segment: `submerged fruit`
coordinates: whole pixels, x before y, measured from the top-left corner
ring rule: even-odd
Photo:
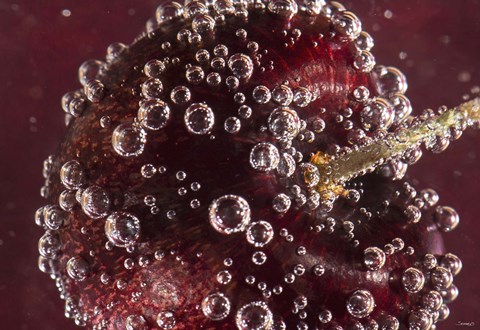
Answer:
[[[348,173],[360,152],[367,154],[393,137],[402,145],[410,141],[405,131],[436,124],[433,112],[414,120],[406,97],[407,81],[398,69],[375,65],[371,37],[361,29],[361,21],[338,2],[274,0],[267,3],[246,3],[221,0],[214,3],[190,2],[183,6],[174,2],[160,6],[146,33],[129,46],[110,47],[107,62],[89,61],[80,66],[79,77],[85,90],[67,93],[61,101],[69,122],[68,132],[54,156],[45,161],[46,184],[41,192],[51,203],[37,211],[36,222],[47,230],[39,242],[39,267],[54,278],[66,304],[65,313],[79,324],[97,329],[309,329],[427,329],[448,316],[447,304],[458,296],[452,279],[461,269],[461,259],[445,252],[440,232],[455,229],[459,217],[451,207],[437,206],[438,196],[432,189],[418,191],[403,178],[408,164],[416,163],[421,152],[418,145],[339,178],[339,173]],[[469,124],[464,123],[425,142],[432,151],[440,151]],[[374,168],[378,173],[361,176]]]

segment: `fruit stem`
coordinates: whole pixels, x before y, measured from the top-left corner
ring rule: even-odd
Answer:
[[[451,127],[461,131],[480,122],[480,96],[456,107],[439,113],[426,119],[414,118],[411,125],[408,129],[400,129],[393,133],[388,133],[380,138],[376,138],[369,144],[355,148],[338,156],[332,156],[319,152],[309,161],[319,169],[321,180],[315,189],[321,193],[332,192],[337,196],[347,193],[343,187],[346,182],[373,171],[380,165],[390,160],[399,159],[409,151],[419,147],[423,143],[428,143],[439,137],[449,137]]]

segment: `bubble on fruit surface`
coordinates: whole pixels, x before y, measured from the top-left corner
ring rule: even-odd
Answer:
[[[204,298],[201,305],[202,311],[205,316],[210,319],[216,321],[225,319],[229,315],[231,307],[230,300],[222,293],[215,292],[209,295]]]
[[[110,208],[111,204],[110,198],[107,193],[103,188],[99,186],[93,185],[84,190],[81,196],[81,201],[80,203],[85,214],[94,219],[97,219],[106,216]]]
[[[238,53],[231,56],[228,60],[228,66],[232,72],[234,76],[240,79],[247,79],[251,77],[254,68],[253,63],[250,56],[246,55],[242,53]]]
[[[373,297],[371,293],[367,290],[358,290],[353,292],[348,299],[346,304],[348,313],[354,317],[359,318],[363,318],[368,316],[373,310],[375,306],[375,302]]]
[[[434,216],[434,220],[438,228],[444,232],[450,232],[458,226],[460,220],[457,212],[453,208],[446,206],[438,206],[435,210]]]
[[[416,330],[426,330],[430,329],[433,323],[432,317],[431,316],[427,311],[423,309],[419,309],[411,312],[408,318],[408,321],[409,329]]]
[[[242,197],[234,195],[225,195],[212,202],[209,208],[209,217],[210,223],[213,227],[216,230],[220,233],[229,235],[230,234],[244,231],[250,222],[251,211],[248,202]]]
[[[310,188],[314,187],[319,184],[320,178],[320,174],[318,169],[319,168],[314,165],[310,163],[304,163],[299,166],[295,176],[297,177],[297,182],[302,185],[305,185]]]
[[[66,190],[62,191],[59,197],[59,205],[63,211],[71,211],[73,208],[77,203],[75,195],[76,195],[76,191],[74,190]]]
[[[308,89],[303,87],[298,87],[300,88],[295,89],[293,95],[293,103],[297,106],[302,108],[308,106],[312,100],[312,94]]]
[[[157,170],[153,164],[146,164],[141,167],[141,175],[145,178],[150,178],[154,176],[156,174]],[[145,197],[145,201],[147,201],[147,198],[148,197]],[[153,196],[149,196],[152,197],[154,200],[154,197]],[[152,199],[150,198],[148,198],[148,199]],[[154,205],[149,205],[152,206]]]
[[[134,157],[138,156],[142,154],[144,150],[146,142],[146,132],[141,128],[136,125],[132,124],[119,124],[115,129],[112,136],[112,145],[116,153],[121,156],[126,157]]]
[[[356,37],[355,43],[358,49],[362,51],[369,51],[373,48],[374,44],[374,41],[370,34],[364,31],[363,30],[357,38]]]
[[[169,330],[174,328],[176,324],[176,319],[172,311],[163,311],[159,313],[158,314],[156,320],[158,326],[163,330]]]
[[[65,211],[61,210],[58,206],[54,205],[49,205],[43,208],[43,221],[47,228],[51,230],[57,230],[61,228],[68,216],[68,215]]]
[[[381,329],[384,330],[398,330],[400,326],[399,320],[395,317],[391,315],[387,315],[382,319],[381,324]]]
[[[129,315],[126,320],[126,330],[147,330],[148,328],[147,322],[143,316],[141,315]]]
[[[439,310],[443,303],[443,299],[440,293],[436,291],[429,291],[423,295],[421,300],[423,308],[424,308],[431,313],[432,313]]]
[[[161,5],[157,7],[156,14],[156,19],[158,23],[161,23],[167,21],[173,20],[173,19],[181,17],[183,14],[183,6],[180,4],[176,2],[168,2],[166,3]]]
[[[79,162],[75,160],[71,160],[63,164],[60,170],[60,179],[63,185],[67,188],[72,189],[76,189],[80,187],[85,181],[86,177],[84,170],[82,166]]]
[[[267,87],[263,85],[260,85],[255,87],[252,93],[253,98],[257,103],[261,104],[265,104],[269,102],[271,98],[271,92]]]
[[[81,281],[85,280],[88,276],[90,272],[90,267],[87,261],[81,257],[77,256],[69,259],[66,265],[66,269],[67,273],[70,277],[71,278],[76,281]]]
[[[270,115],[268,119],[268,126],[270,131],[276,139],[292,139],[297,136],[300,130],[300,120],[296,112],[292,109],[288,107],[281,107],[275,109]]]
[[[378,84],[376,84],[379,94],[383,96],[387,96],[396,93],[403,94],[407,91],[408,85],[407,80],[404,74],[397,68],[391,67],[378,66],[374,71],[376,75],[378,80]]]
[[[116,246],[121,247],[125,247],[133,244],[139,239],[141,230],[140,220],[134,215],[128,212],[120,211],[122,212],[115,212],[109,215],[105,223],[105,233],[109,241]]]
[[[248,242],[256,247],[262,247],[266,245],[273,239],[274,233],[273,229],[270,223],[265,221],[259,221],[253,222],[247,227],[246,233],[246,237]]]
[[[394,113],[392,108],[388,101],[384,99],[380,98],[376,98],[373,102],[364,107],[360,114],[361,123],[366,130],[372,131],[378,129],[388,129],[392,125],[394,118]]]
[[[270,330],[273,325],[273,315],[271,311],[266,303],[262,301],[254,301],[243,306],[238,310],[235,317],[235,321],[236,325],[239,330]]]
[[[343,11],[336,14],[332,17],[332,23],[337,32],[351,40],[355,39],[361,34],[362,28],[361,22],[356,15],[351,12],[347,11]]]
[[[163,84],[160,79],[154,78],[149,78],[141,85],[142,93],[143,97],[147,99],[152,99],[161,97],[161,96],[163,92]]]
[[[447,269],[451,272],[453,276],[455,276],[459,274],[462,268],[462,263],[461,259],[457,256],[451,253],[446,253],[443,257],[440,263],[441,266]]]
[[[332,319],[332,314],[330,310],[324,309],[319,313],[318,317],[321,323],[325,324],[330,322]]]
[[[386,256],[384,252],[380,249],[377,247],[369,247],[364,250],[364,263],[369,270],[374,271],[381,269],[384,265],[386,260]]]
[[[279,213],[284,213],[288,211],[290,209],[291,205],[291,200],[287,195],[282,193],[283,194],[278,194],[273,200],[272,205],[274,210]]]
[[[443,267],[439,266],[436,266],[432,271],[430,275],[430,279],[433,286],[436,290],[444,290],[448,288],[449,288],[453,281],[453,277],[450,271],[447,269]]]
[[[154,59],[155,60],[151,60],[145,64],[144,69],[144,71],[145,75],[151,78],[157,78],[159,77],[165,72],[166,68],[165,64],[162,61]]]
[[[365,73],[372,71],[376,63],[373,54],[368,51],[362,51],[357,55],[354,60],[354,68],[362,72],[367,72]]]
[[[290,104],[293,100],[293,92],[289,86],[285,85],[280,85],[276,87],[275,87],[272,92],[272,97],[275,102],[281,105],[286,106],[290,105]]]
[[[390,97],[389,99],[393,107],[395,115],[395,120],[394,118],[395,123],[400,123],[402,122],[411,114],[412,110],[412,106],[410,101],[407,97],[402,94],[397,93]]]
[[[191,93],[189,89],[185,86],[177,86],[173,88],[171,92],[170,97],[173,102],[178,105],[184,104],[189,102],[191,98]]]
[[[213,31],[213,30],[215,26],[215,21],[211,16],[204,14],[198,14],[200,15],[196,15],[192,21],[192,30],[197,33],[201,33],[200,34],[209,32]]]
[[[270,143],[266,142],[262,142],[256,144],[252,149],[250,153],[250,164],[254,170],[261,172],[269,172],[277,168],[280,160],[280,156],[277,147]]]
[[[187,108],[184,117],[184,121],[188,131],[193,134],[200,135],[208,134],[213,127],[215,120],[214,114],[211,108],[207,105],[203,103],[194,103]]]
[[[48,231],[39,239],[38,246],[39,254],[43,257],[51,259],[54,259],[59,255],[61,247],[61,242],[57,234]]]
[[[104,73],[105,69],[105,63],[98,60],[89,60],[84,62],[83,62],[79,68],[78,72],[78,76],[80,83],[84,86],[89,81],[98,79]]]
[[[403,287],[407,292],[412,294],[418,292],[423,289],[425,283],[425,279],[424,275],[420,270],[416,268],[410,267],[404,271],[401,280]]]
[[[158,130],[166,126],[171,114],[169,106],[164,102],[160,100],[156,99],[152,99],[142,103],[138,112],[137,117],[140,124],[143,127],[150,130]]]
[[[236,117],[229,117],[225,120],[224,125],[224,127],[225,131],[231,134],[235,134],[238,133],[241,127],[241,123],[239,119]]]

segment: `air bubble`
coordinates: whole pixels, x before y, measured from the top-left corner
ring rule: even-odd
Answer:
[[[257,103],[261,104],[265,104],[269,102],[271,98],[271,93],[269,89],[265,86],[262,85],[255,87],[252,94],[253,98]]]
[[[86,260],[81,257],[76,256],[78,257],[73,257],[69,259],[66,265],[66,269],[67,273],[70,277],[71,278],[76,281],[81,281],[85,280],[88,276],[90,271],[90,269],[89,265]]]
[[[453,208],[446,206],[438,206],[435,210],[434,216],[434,220],[438,228],[444,232],[450,232],[458,226],[460,220],[457,212]]]
[[[186,71],[185,78],[186,76],[187,81],[191,83],[196,85],[202,82],[205,76],[205,74],[202,68],[198,66],[190,66]]]
[[[208,318],[215,321],[222,320],[226,318],[230,312],[231,306],[230,300],[222,293],[212,293],[203,299],[201,305],[203,314]]]
[[[231,134],[235,134],[238,133],[241,127],[241,123],[239,119],[235,117],[230,117],[226,119],[224,123],[224,127],[225,131]]]
[[[290,18],[295,15],[298,11],[298,7],[296,2],[292,0],[270,0],[268,4],[268,10],[273,13],[282,16],[289,18]]]
[[[447,269],[451,272],[453,276],[455,276],[459,274],[462,268],[462,263],[461,259],[457,256],[451,253],[446,253],[448,254],[445,254],[440,263],[441,266]]]
[[[189,102],[191,98],[191,93],[189,89],[187,87],[183,86],[176,86],[176,87],[172,89],[170,96],[172,101],[176,104],[179,105],[184,104]]]
[[[384,99],[380,98],[376,98],[373,102],[364,107],[360,115],[361,121],[364,128],[371,131],[378,129],[388,129],[392,124],[394,119],[394,115],[393,109],[388,101]]]
[[[234,195],[225,195],[211,202],[209,210],[209,220],[214,229],[220,233],[228,235],[234,233],[244,231],[247,226],[250,222],[250,207],[246,200],[241,197]]]
[[[265,221],[260,221],[256,222],[252,222],[247,228],[246,233],[246,237],[248,242],[256,247],[262,247],[268,244],[273,238],[274,234],[273,229],[270,223]]]
[[[174,328],[176,324],[176,320],[174,314],[170,311],[161,311],[157,316],[156,320],[157,324],[160,328],[161,329],[165,330],[169,330]]]
[[[43,257],[51,259],[55,259],[59,254],[60,253],[61,243],[59,237],[55,234],[51,232],[47,231],[39,240],[38,245],[39,254]]]
[[[354,68],[362,72],[371,72],[373,69],[376,63],[375,61],[375,57],[368,51],[361,51],[360,54],[355,57],[354,64]]]
[[[152,60],[148,62],[147,62],[144,67],[144,72],[146,76],[153,78],[157,78],[159,77],[165,72],[166,68],[165,64],[161,61],[159,60]]]
[[[110,198],[105,190],[99,186],[94,185],[89,187],[82,192],[80,204],[85,214],[94,219],[102,218],[102,217],[106,216],[110,208],[111,204]]]
[[[147,330],[148,326],[146,321],[144,317],[140,315],[129,315],[126,320],[126,330]]]
[[[412,311],[409,316],[408,321],[408,323],[409,329],[420,330],[427,330],[431,328],[432,324],[432,319],[430,315],[426,310],[420,309],[421,310]]]
[[[121,124],[115,128],[112,137],[112,145],[116,153],[122,156],[127,157],[134,157],[138,156],[143,153],[144,148],[146,143],[146,134],[143,129],[132,124]]]
[[[158,6],[156,12],[156,19],[158,23],[162,23],[163,22],[172,20],[181,17],[183,14],[183,6],[180,4],[176,2],[168,2],[168,3]]]
[[[245,305],[238,310],[236,314],[235,320],[238,330],[268,330],[272,328],[273,322],[273,315],[265,302],[259,301],[255,301]]]
[[[423,289],[425,282],[425,278],[422,272],[416,268],[411,267],[411,268],[406,269],[403,274],[401,280],[404,288],[407,292],[412,294],[418,292]]]
[[[300,130],[300,119],[295,111],[288,107],[281,107],[275,109],[270,115],[268,119],[269,130],[275,138],[280,139],[291,139],[295,138],[298,134]]]
[[[135,243],[139,238],[141,229],[140,225],[140,221],[137,217],[130,213],[121,211],[123,212],[115,212],[109,215],[105,224],[105,233],[109,241],[113,243],[116,246],[120,247],[124,247],[129,246]]]
[[[364,257],[363,255],[365,265],[369,270],[374,271],[381,269],[384,266],[386,259],[385,253],[380,249],[377,247],[368,247],[368,248],[364,250]]]
[[[228,65],[234,76],[240,79],[246,79],[250,78],[253,72],[254,67],[251,58],[247,55],[240,53],[238,53],[231,56],[228,61]]]
[[[80,83],[84,86],[86,85],[88,81],[93,80],[99,79],[104,72],[105,70],[105,63],[97,60],[88,60],[81,64],[78,71],[78,76]]]
[[[140,124],[143,127],[150,130],[158,130],[166,126],[171,114],[169,106],[164,102],[160,100],[156,99],[151,99],[153,100],[148,100],[142,104],[138,112],[137,117]]]
[[[253,169],[260,172],[269,172],[277,168],[280,160],[278,149],[273,145],[269,143],[263,142],[255,145],[252,149],[250,155],[250,163]]]
[[[444,290],[448,288],[452,285],[453,279],[452,273],[447,269],[443,267],[439,266],[436,266],[432,271],[430,275],[430,279],[433,286],[436,290]]]
[[[273,203],[273,208],[276,212],[280,213],[284,213],[288,211],[289,210],[291,205],[291,201],[289,197],[287,195],[283,194],[278,194],[273,200],[272,205]]]
[[[215,21],[211,16],[204,14],[200,14],[195,16],[192,22],[192,30],[197,33],[201,34],[204,33],[212,32],[215,26]]]
[[[362,30],[362,26],[361,22],[356,15],[351,12],[347,11],[342,11],[332,16],[332,23],[335,28],[337,32],[351,40],[353,40],[360,36]]]
[[[142,89],[142,94],[144,98],[149,99],[160,98],[163,92],[163,84],[160,79],[154,78],[149,78],[143,83],[141,87]]]
[[[193,134],[201,135],[208,134],[211,130],[214,124],[214,114],[211,108],[205,104],[201,103],[194,103],[187,108],[184,117],[184,121],[188,131]]]
[[[376,304],[372,295],[369,291],[365,290],[357,290],[351,295],[347,301],[347,312],[354,317],[358,318],[362,318],[366,317],[372,313]]]

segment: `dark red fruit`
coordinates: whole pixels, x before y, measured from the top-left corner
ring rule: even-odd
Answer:
[[[381,136],[383,130],[401,126],[411,111],[403,75],[397,69],[374,65],[370,37],[364,32],[358,19],[336,2],[324,6],[322,1],[295,3],[288,0],[274,0],[267,4],[244,5],[221,1],[210,7],[195,1],[183,7],[175,3],[161,7],[156,14],[160,22],[130,46],[114,44],[109,47],[106,64],[99,61],[85,62],[79,72],[84,90],[66,94],[62,101],[69,122],[68,133],[55,154],[45,162],[46,184],[41,192],[51,203],[37,211],[36,222],[47,230],[39,242],[40,268],[54,277],[66,304],[66,314],[79,324],[98,329],[385,329],[427,329],[449,315],[446,304],[457,297],[452,278],[462,266],[457,256],[445,253],[439,230],[448,231],[458,225],[458,216],[452,208],[436,207],[438,197],[433,190],[416,191],[410,184],[401,180],[408,164],[418,160],[415,150],[407,159],[391,161],[376,173],[348,183],[343,198],[337,200],[336,191],[315,191],[322,178],[309,159],[317,152],[337,154]]]

